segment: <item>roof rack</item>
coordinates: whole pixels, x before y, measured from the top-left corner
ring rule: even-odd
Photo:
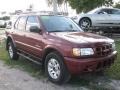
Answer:
[[[63,15],[67,16],[69,14],[66,12],[59,12],[56,14],[52,11],[30,11],[28,12],[24,12],[16,14],[17,15],[32,14],[41,15]]]

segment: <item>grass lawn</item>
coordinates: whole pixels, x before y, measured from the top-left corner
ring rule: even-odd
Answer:
[[[10,66],[10,68],[18,68],[22,70],[26,71],[31,74],[31,75],[35,77],[39,78],[43,77],[42,78],[45,76],[43,74],[45,73],[42,73],[42,70],[40,66],[33,63],[28,60],[27,60],[24,58],[20,57],[20,59],[16,61],[12,60],[9,59],[9,57],[8,53],[5,49],[5,45],[3,43],[2,46],[0,44],[0,60],[4,61],[5,64]]]
[[[105,86],[106,82],[109,82],[110,79],[113,79],[120,80],[120,41],[116,41],[116,49],[118,52],[118,56],[116,61],[115,62],[109,69],[105,70],[104,76],[101,77],[100,75],[96,76],[97,75],[89,75],[77,78],[72,78],[68,84],[72,85],[73,87],[76,86],[74,87],[84,86],[91,89],[92,90],[108,90],[112,88],[107,86]],[[7,53],[5,49],[5,45],[3,44],[1,45],[0,46],[0,60],[3,60],[5,64],[10,66],[10,68],[18,68],[27,72],[31,75],[38,78],[38,79],[42,79],[46,77],[45,76],[40,66],[33,63],[21,57],[20,58],[18,61],[10,61]],[[98,83],[99,85],[99,80],[100,82],[103,78],[102,84],[99,87]]]
[[[0,45],[0,60],[3,60],[4,62],[12,67],[27,67],[25,69],[30,72],[31,72],[31,71],[34,73],[37,71],[35,70],[36,71],[34,72],[33,72],[34,70],[35,69],[39,69],[37,70],[40,71],[40,66],[38,65],[37,67],[36,64],[29,62],[31,61],[25,60],[25,58],[20,57],[20,60],[16,61],[12,60],[14,61],[10,61],[9,58],[7,51],[5,49],[5,45],[3,44],[4,45]],[[118,55],[117,59],[113,65],[108,69],[105,71],[105,74],[111,78],[116,79],[120,79],[120,41],[117,41],[116,44],[116,50],[118,51]]]
[[[105,73],[111,78],[115,79],[119,79],[120,81],[120,41],[116,41],[116,49],[118,52],[117,59],[113,65],[112,64],[111,68],[107,69]]]

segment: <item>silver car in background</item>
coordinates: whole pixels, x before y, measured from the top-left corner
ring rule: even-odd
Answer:
[[[120,28],[120,9],[114,8],[97,8],[85,14],[82,14],[78,16],[77,20],[76,20],[80,27],[84,30],[96,27],[98,28],[109,27],[109,28],[113,27],[114,28],[115,27]]]

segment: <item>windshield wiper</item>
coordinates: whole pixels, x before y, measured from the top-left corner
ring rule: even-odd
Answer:
[[[52,31],[47,31],[50,32],[79,32],[79,30],[54,30]]]
[[[50,32],[63,32],[65,31],[58,30],[55,30],[51,31],[47,31]]]
[[[72,30],[66,30],[64,31],[74,32],[78,32],[78,30],[74,30],[70,29]]]

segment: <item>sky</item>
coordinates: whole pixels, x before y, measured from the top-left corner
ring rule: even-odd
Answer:
[[[44,10],[48,11],[53,9],[49,7],[48,6],[46,2],[46,0],[0,0],[0,12],[6,11],[9,12],[14,12],[16,10],[21,10],[25,11],[29,6],[31,4],[33,4],[34,8],[34,10],[39,11]],[[71,13],[72,15],[73,9],[72,11],[70,7],[69,9],[69,13]],[[115,2],[120,1],[120,0],[114,0]],[[74,12],[75,14],[75,9]]]
[[[46,0],[0,0],[1,4],[0,2],[0,12],[6,11],[7,12],[14,12],[16,10],[20,10],[25,11],[29,6],[31,3],[33,5],[34,11],[44,11],[42,10],[48,11],[53,10],[52,7],[48,7]],[[72,16],[76,14],[76,11],[71,9],[69,6],[68,9],[71,16],[72,14]]]
[[[19,10],[24,10],[28,8],[30,4],[33,4],[34,5],[34,9],[37,10],[46,10],[47,9],[48,10],[49,9],[47,5],[46,0],[0,0],[0,12],[3,11],[12,12],[10,11]]]
[[[120,0],[113,0],[116,2],[120,1]]]

